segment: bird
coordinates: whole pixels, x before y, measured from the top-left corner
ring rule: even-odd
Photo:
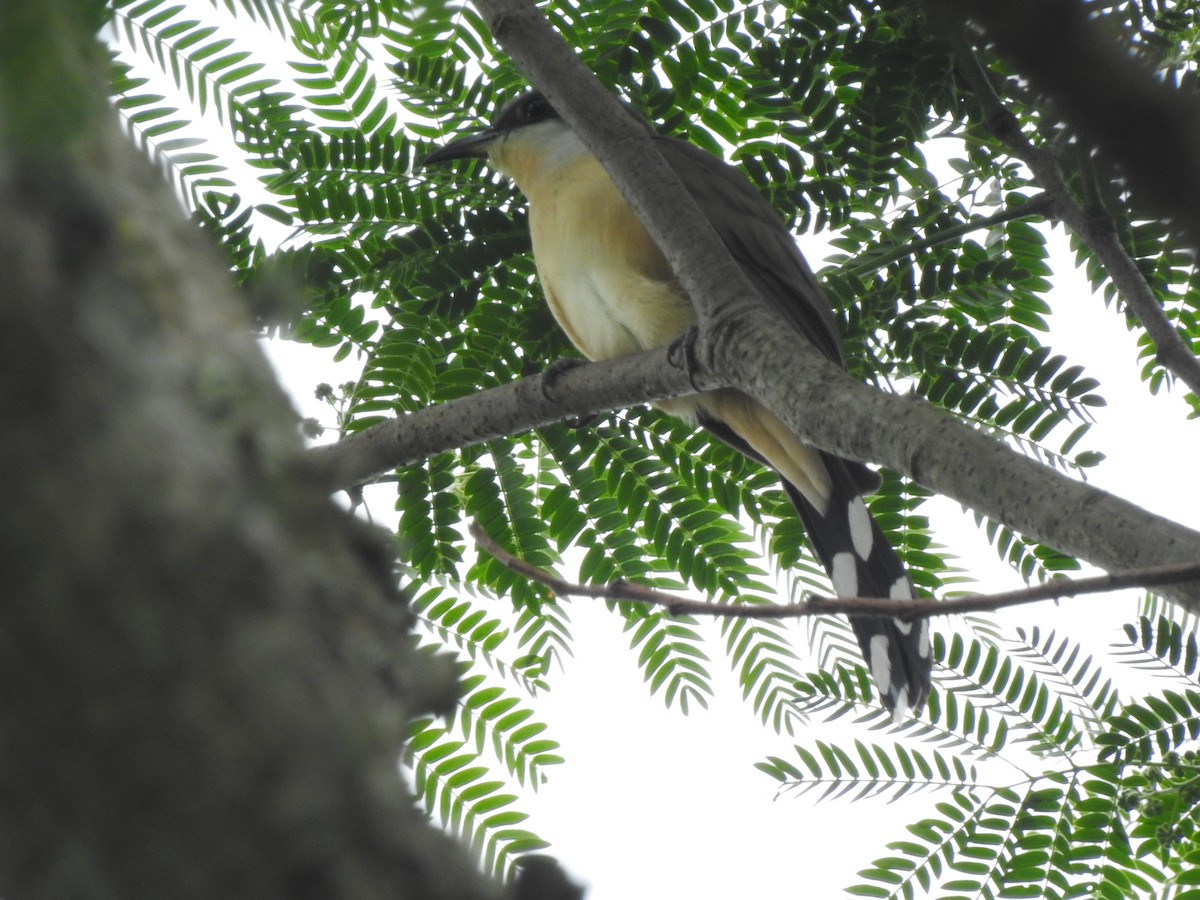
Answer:
[[[422,160],[425,167],[465,159],[483,160],[511,180],[526,199],[534,262],[543,292],[555,318],[571,342],[588,360],[604,360],[668,346],[696,323],[694,311],[668,261],[601,164],[541,92],[533,88],[502,105],[489,127],[449,141]],[[913,586],[904,566],[866,506],[864,496],[879,489],[880,475],[861,463],[840,458],[804,443],[764,405],[734,389],[721,389],[656,403],[663,411],[700,426],[745,455],[776,470],[838,597],[914,598]],[[713,227],[737,265],[771,308],[796,331],[797,352],[816,351],[844,368],[840,337],[832,306],[782,218],[742,172],[711,153],[684,140],[657,134],[637,112],[626,106],[648,131],[656,148]],[[929,693],[932,667],[928,618],[855,615],[850,621],[879,697],[897,723],[922,707]]]

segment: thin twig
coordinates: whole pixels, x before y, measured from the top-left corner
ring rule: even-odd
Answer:
[[[570,582],[514,556],[502,547],[475,521],[468,528],[477,545],[510,570],[547,587],[558,596],[585,596],[611,600],[635,602],[662,607],[671,615],[705,615],[726,618],[796,618],[814,615],[887,615],[906,620],[988,611],[1045,600],[1112,591],[1132,587],[1151,587],[1200,578],[1200,562],[1145,568],[1076,579],[1059,577],[1045,583],[1014,591],[976,595],[935,602],[928,600],[898,600],[875,598],[833,598],[814,596],[803,602],[792,604],[765,603],[742,605],[714,603],[683,598],[651,588],[621,581],[602,585],[586,585]]]
[[[857,273],[882,270],[892,263],[950,241],[975,231],[1027,217],[1044,217],[1054,206],[1053,198],[1046,193],[1041,193],[1018,205],[1012,205],[990,216],[977,218],[933,232],[925,237],[893,248],[881,257],[856,260],[849,265],[840,267],[841,272]]]

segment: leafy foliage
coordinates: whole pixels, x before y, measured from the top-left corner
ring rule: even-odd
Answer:
[[[469,4],[315,0],[109,0],[114,101],[131,133],[226,253],[263,329],[363,363],[360,378],[333,394],[339,435],[530,373],[571,351],[539,298],[522,204],[508,185],[478,166],[450,175],[416,165],[436,141],[483,120],[523,84]],[[683,136],[740,166],[798,232],[824,232],[836,251],[819,274],[836,308],[852,373],[887,390],[911,391],[1035,458],[1078,475],[1104,458],[1088,439],[1101,385],[1049,343],[1050,286],[1040,188],[982,127],[980,101],[957,76],[951,53],[916,4],[879,0],[736,3],[731,0],[551,1],[545,11],[606,85],[641,107],[663,131]],[[572,650],[570,619],[554,598],[465,547],[463,521],[474,517],[506,547],[537,566],[574,569],[582,581],[631,580],[741,604],[828,585],[771,473],[655,411],[628,409],[583,429],[558,425],[443,454],[395,472],[396,549],[427,639],[461,656],[465,691],[452,722],[414,722],[406,760],[425,808],[473,844],[490,870],[506,872],[517,854],[542,846],[516,808],[519,789],[536,787],[560,757],[536,717],[536,699]],[[866,799],[938,791],[939,803],[863,873],[854,893],[865,896],[1077,896],[1182,895],[1196,880],[1194,741],[1200,721],[1196,641],[1189,627],[1153,612],[1132,628],[1117,663],[1170,678],[1173,687],[1121,701],[1106,668],[1069,637],[1036,631],[1005,637],[990,623],[937,640],[938,683],[925,716],[901,727],[894,742],[810,740],[759,767],[793,791]],[[807,657],[780,623],[724,620],[715,650],[692,622],[614,603],[645,682],[667,705],[686,711],[709,702],[717,665],[729,666],[746,701],[765,725],[794,739],[806,722],[838,720],[872,732],[889,728],[845,622],[812,622]],[[1200,345],[1200,278],[1192,261],[1172,249],[1166,224],[1134,219],[1098,185],[1084,154],[1058,154],[1072,187],[1105,211],[1180,334]],[[965,579],[930,530],[922,488],[888,472],[871,508],[924,593],[946,592]],[[1157,54],[1164,79],[1191,80],[1197,48],[1196,4],[1119,1],[1097,7],[1141,52]],[[980,521],[997,553],[1030,581],[1078,567],[1077,562],[995,521]],[[992,59],[998,95],[1037,145],[1058,153],[1059,125]],[[1142,375],[1153,392],[1171,381],[1143,338]],[[1075,245],[1082,266],[1115,309],[1105,272],[1083,245]],[[272,301],[303,284],[302,303]]]
[[[852,748],[820,741],[795,746],[796,760],[771,756],[758,766],[786,790],[832,798],[899,797],[914,791],[940,791],[934,814],[910,825],[906,839],[887,844],[889,852],[859,873],[862,881],[850,890],[856,896],[891,897],[939,896],[974,897],[1174,896],[1175,886],[1191,884],[1200,843],[1196,828],[1200,810],[1200,689],[1193,673],[1171,673],[1176,686],[1122,703],[1096,660],[1071,639],[1034,631],[989,648],[955,637],[936,643],[935,657],[945,670],[927,720],[908,723],[900,734],[952,750],[920,750],[895,741],[890,747],[855,740]],[[1178,657],[1179,626],[1166,618],[1154,624],[1143,618],[1139,628],[1129,627],[1130,649],[1169,661]],[[852,708],[858,698],[832,680],[813,681],[814,688]],[[860,718],[880,728],[879,715]],[[1010,779],[996,778],[1007,767]]]

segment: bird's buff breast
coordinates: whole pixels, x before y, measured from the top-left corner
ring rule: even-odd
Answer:
[[[551,186],[530,196],[530,223],[534,254],[543,289],[553,314],[574,345],[590,359],[606,359],[664,346],[695,320],[690,306],[679,288],[665,259],[599,164],[589,158],[571,167]]]

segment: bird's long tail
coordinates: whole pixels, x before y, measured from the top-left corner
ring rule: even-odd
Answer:
[[[822,513],[798,489],[785,480],[783,485],[801,517],[810,541],[827,572],[839,597],[913,598],[913,589],[903,564],[866,507],[860,487],[842,459],[821,452],[832,485]],[[929,693],[931,666],[930,630],[927,618],[907,622],[888,616],[855,616],[850,619],[862,653],[885,704],[898,722],[909,710],[919,710]]]
[[[813,547],[831,579],[837,596],[911,599],[914,593],[904,566],[867,509],[862,495],[878,487],[876,474],[866,468],[803,444],[770,411],[730,390],[700,395],[697,412],[699,423],[736,450],[774,467],[798,512]],[[889,616],[852,616],[852,626],[883,701],[898,722],[908,710],[919,710],[929,693],[931,666],[930,637],[928,619],[906,622]]]

